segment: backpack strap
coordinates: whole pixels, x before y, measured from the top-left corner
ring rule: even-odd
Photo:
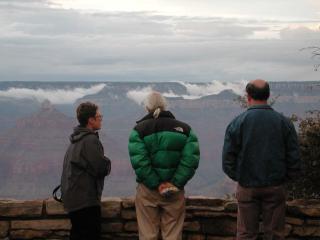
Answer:
[[[61,203],[62,201],[62,200],[61,196],[57,196],[57,192],[60,188],[61,190],[61,185],[59,185],[53,190],[52,195],[54,199],[55,201],[56,199],[56,201]]]

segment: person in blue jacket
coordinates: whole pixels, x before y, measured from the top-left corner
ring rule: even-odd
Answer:
[[[249,82],[246,87],[247,99],[249,108],[244,112],[231,121],[226,130],[222,156],[223,162],[223,171],[232,179],[238,183],[237,187],[236,196],[238,203],[237,236],[237,240],[249,240],[257,239],[259,230],[259,223],[260,213],[262,216],[264,235],[264,239],[284,239],[285,221],[285,205],[286,195],[285,182],[296,177],[300,170],[301,162],[300,158],[298,140],[294,125],[289,119],[276,111],[267,103],[270,93],[270,88],[268,83],[263,80],[259,79]]]

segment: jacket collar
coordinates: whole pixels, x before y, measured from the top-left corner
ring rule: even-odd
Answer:
[[[71,134],[69,138],[72,143],[80,141],[82,138],[86,136],[91,134],[96,135],[99,139],[99,135],[97,131],[94,131],[85,127],[79,126],[78,126],[74,128],[74,132]]]
[[[257,109],[266,109],[273,110],[271,106],[267,104],[257,104],[259,105],[254,105],[249,107],[248,110]]]
[[[175,119],[174,115],[169,111],[161,111],[159,115],[159,118],[170,118]],[[137,123],[139,123],[145,120],[149,119],[153,119],[153,112],[152,112],[150,113],[149,113],[146,115],[141,119],[136,122]]]

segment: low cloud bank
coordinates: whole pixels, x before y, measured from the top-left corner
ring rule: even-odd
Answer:
[[[212,81],[211,83],[205,84],[195,84],[193,83],[177,82],[182,85],[186,88],[186,94],[176,94],[173,89],[166,92],[162,92],[163,96],[170,98],[175,98],[179,97],[185,99],[198,99],[202,97],[212,95],[216,95],[220,93],[225,90],[229,90],[233,91],[236,95],[244,95],[245,86],[247,83],[246,81],[232,82],[226,82],[226,83],[218,81]],[[148,87],[134,89],[127,92],[127,97],[132,100],[136,102],[137,104],[142,105],[144,100],[150,92],[154,90],[151,86],[146,86]]]
[[[4,90],[0,91],[0,97],[4,97],[18,99],[33,99],[43,103],[44,100],[48,100],[54,104],[72,104],[82,97],[100,92],[107,84],[98,84],[92,86],[88,88],[81,88],[81,87],[70,89],[45,89],[37,88],[39,89],[19,88],[9,88],[8,90]]]

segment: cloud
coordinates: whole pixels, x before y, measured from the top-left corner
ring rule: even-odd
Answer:
[[[70,9],[62,9],[45,1],[32,0],[32,4],[19,0],[11,1],[0,1],[0,64],[1,81],[33,81],[168,81],[209,82],[215,79],[223,81],[238,81],[242,79],[265,78],[270,81],[287,80],[319,80],[318,74],[313,71],[313,65],[308,56],[301,56],[300,48],[318,45],[318,35],[307,31],[293,32],[289,30],[294,21],[252,19],[229,17],[204,17],[166,16],[156,12],[87,12]],[[298,23],[302,26],[307,25],[307,21]],[[282,37],[278,36],[282,31]]]
[[[213,81],[207,84],[201,83],[196,84],[183,82],[177,82],[186,88],[186,94],[178,94],[174,92],[174,91],[170,89],[166,92],[161,92],[164,97],[171,98],[196,99],[200,99],[202,97],[210,95],[216,95],[220,93],[225,90],[230,90],[239,95],[243,95],[244,93],[245,86],[247,82],[243,81],[235,82],[227,82]],[[129,90],[126,95],[130,99],[131,99],[137,103],[137,104],[142,105],[147,96],[150,92],[154,90],[151,86],[146,86],[148,87],[133,89],[135,90]]]
[[[148,94],[153,90],[151,86],[147,86],[149,87],[140,88],[128,91],[127,94],[126,94],[129,99],[131,99],[137,103],[137,104],[142,105]]]
[[[175,93],[171,90],[170,90],[167,92],[162,93],[164,97],[171,98],[175,98],[183,96]]]
[[[82,36],[86,37],[99,36],[106,36],[119,35],[125,37],[135,35],[149,35],[154,36],[163,35],[167,35],[172,33],[171,25],[164,20],[145,13],[115,13],[111,12],[102,14],[90,13],[84,13],[69,9],[53,8],[46,4],[39,2],[35,4],[28,5],[24,4],[14,4],[0,5],[0,11],[1,15],[0,20],[5,25],[10,25],[12,31],[22,33],[26,35],[49,36],[68,36],[72,35],[77,37]]]
[[[17,99],[33,99],[43,103],[44,100],[48,100],[54,104],[72,104],[82,97],[100,92],[107,84],[98,84],[92,86],[89,88],[85,88],[63,89],[44,89],[14,88],[10,88],[7,90],[0,90],[0,97],[12,98]]]
[[[299,27],[297,28],[285,28],[281,30],[280,35],[281,38],[287,40],[293,40],[297,39],[306,40],[319,40],[320,38],[320,30],[318,29],[311,29],[307,27]]]
[[[203,84],[195,84],[182,82],[178,82],[182,85],[185,86],[189,95],[183,95],[184,98],[199,98],[205,96],[212,95],[216,95],[220,93],[225,90],[231,90],[235,93],[239,95],[243,95],[246,83],[248,83],[246,81],[234,82],[228,82],[212,81],[211,83]]]
[[[199,21],[194,20],[192,21],[188,20],[178,23],[176,26],[177,31],[181,34],[194,36],[199,37],[224,38],[245,38],[252,35],[257,31],[264,31],[269,29],[266,27],[244,26],[239,23],[227,21],[224,19],[219,19],[219,18],[214,21],[205,21],[197,20]]]
[[[146,86],[148,87],[133,89],[134,90],[129,90],[126,95],[127,97],[135,102],[139,105],[143,105],[144,102],[148,94],[155,90],[153,88],[152,86]],[[165,97],[170,98],[183,97],[183,95],[180,95],[175,93],[171,90],[167,91],[169,92],[162,92],[162,95]]]

